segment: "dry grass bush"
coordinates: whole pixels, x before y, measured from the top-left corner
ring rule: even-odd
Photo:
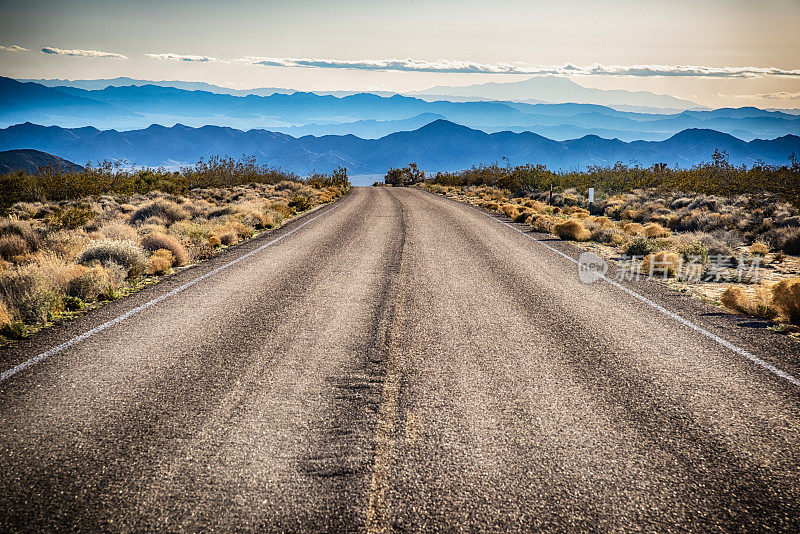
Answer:
[[[567,221],[557,223],[553,225],[552,230],[553,233],[563,240],[582,241],[588,241],[591,237],[591,232],[587,230],[581,222],[577,220],[565,220]]]
[[[749,248],[749,252],[754,255],[761,256],[765,256],[769,251],[769,247],[765,244],[761,242],[757,242],[752,244]]]
[[[105,223],[98,229],[98,233],[105,239],[117,241],[127,241],[134,242],[138,241],[138,234],[136,229],[122,220],[112,220],[106,223]]]
[[[632,222],[624,224],[622,228],[625,234],[632,236],[636,236],[640,235],[643,229],[642,224]]]
[[[45,238],[44,247],[48,250],[57,254],[65,260],[75,261],[79,254],[93,242],[86,233],[81,231],[73,231],[63,230],[51,233]]]
[[[96,300],[100,294],[106,291],[110,288],[115,288],[116,283],[111,274],[105,267],[97,265],[92,267],[78,266],[80,269],[75,276],[70,279],[65,288],[65,293],[72,297],[78,298],[85,302]]]
[[[528,223],[534,231],[545,233],[551,233],[553,229],[554,224],[562,220],[558,218],[545,215],[532,215],[529,219]]]
[[[13,315],[30,324],[45,322],[53,311],[57,309],[61,302],[55,286],[49,277],[35,264],[21,266],[0,273],[0,296],[11,308]]]
[[[157,249],[148,260],[148,266],[147,273],[155,275],[160,275],[167,274],[175,262],[175,257],[171,251],[166,249]]]
[[[221,238],[218,234],[214,233],[210,233],[207,239],[208,246],[209,245],[213,247],[217,247],[221,245],[222,243]]]
[[[13,323],[14,319],[9,309],[4,301],[0,300],[0,334],[4,334],[8,332],[9,329]]]
[[[134,211],[130,218],[131,224],[141,224],[154,217],[156,217],[167,224],[171,224],[177,221],[189,218],[189,213],[184,208],[173,202],[159,198],[150,203],[140,207]],[[150,225],[154,222],[150,220]]]
[[[205,241],[208,237],[211,231],[211,226],[207,220],[201,218],[193,221],[178,221],[170,226],[168,232],[179,239],[197,243]]]
[[[642,262],[640,272],[644,275],[658,275],[673,276],[679,271],[682,264],[682,260],[680,255],[676,253],[667,251],[661,251],[646,255]]]
[[[88,265],[97,262],[105,266],[113,263],[125,268],[127,278],[138,276],[144,273],[146,268],[146,262],[145,257],[141,249],[129,242],[121,241],[106,241],[91,245],[78,256],[77,262],[84,265]]]
[[[620,229],[614,226],[605,226],[596,227],[592,232],[591,240],[601,243],[617,246],[624,244],[627,240],[627,235]]]
[[[24,240],[29,251],[34,251],[38,248],[39,242],[39,237],[34,230],[29,221],[25,221],[14,219],[0,219],[0,236],[17,236]]]
[[[514,219],[519,215],[518,207],[511,204],[505,204],[500,207],[500,212],[507,217]]]
[[[721,301],[724,306],[730,309],[747,315],[761,318],[772,319],[778,315],[778,311],[773,303],[773,296],[769,289],[762,286],[756,286],[749,292],[739,286],[729,286],[721,296]]]
[[[163,249],[170,251],[174,258],[174,264],[180,266],[186,265],[189,261],[189,255],[184,245],[179,240],[172,236],[160,233],[152,233],[142,238],[141,245],[144,249],[152,253],[158,250]]]
[[[239,237],[238,233],[233,230],[227,229],[223,229],[218,236],[218,238],[221,244],[227,246],[231,246],[237,244],[239,241]]]
[[[772,304],[776,309],[781,320],[796,325],[800,325],[800,278],[791,278],[783,280],[772,286],[771,290],[772,298]]]
[[[768,230],[764,236],[765,241],[771,244],[772,248],[791,255],[800,255],[800,228],[796,227],[783,227]]]
[[[671,235],[670,231],[666,229],[659,224],[655,223],[650,223],[645,226],[642,230],[643,236],[647,238],[659,238],[668,237]]]
[[[15,234],[9,234],[0,236],[0,258],[7,260],[13,260],[18,257],[26,254],[30,252],[27,242],[20,236]]]

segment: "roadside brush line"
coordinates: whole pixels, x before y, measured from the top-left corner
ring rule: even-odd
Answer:
[[[141,312],[148,309],[161,302],[180,293],[204,280],[221,272],[262,251],[296,232],[317,219],[339,208],[339,204],[332,208],[303,222],[296,227],[251,251],[184,284],[127,312],[42,353],[12,368],[0,373],[0,382],[7,380],[22,371],[32,366],[64,351],[68,348],[112,327]]]

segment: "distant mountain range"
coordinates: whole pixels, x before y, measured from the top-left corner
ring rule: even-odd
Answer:
[[[800,154],[800,136],[788,135],[772,140],[743,141],[727,134],[711,130],[688,129],[660,142],[635,141],[629,143],[592,136],[566,141],[555,141],[533,133],[502,132],[490,134],[440,119],[413,131],[393,133],[377,139],[363,139],[350,135],[294,138],[285,134],[261,130],[244,131],[214,126],[195,128],[179,125],[168,128],[154,125],[145,129],[123,132],[89,127],[69,129],[25,123],[0,130],[0,149],[33,148],[78,162],[123,159],[133,164],[154,166],[190,164],[213,155],[253,155],[260,162],[300,173],[313,171],[326,172],[343,165],[353,174],[384,173],[388,168],[405,165],[413,161],[428,171],[447,171],[496,162],[513,164],[542,163],[555,170],[579,169],[591,165],[612,165],[618,161],[646,165],[663,162],[671,166],[686,167],[709,160],[715,149],[727,151],[732,164],[751,164],[758,160],[773,164],[786,164],[791,153]]]
[[[111,86],[92,90],[62,86],[52,87],[0,77],[0,127],[26,122],[67,127],[92,126],[103,129],[130,130],[157,124],[171,126],[179,123],[195,127],[211,124],[242,129],[263,128],[292,135],[352,135],[374,139],[399,131],[411,130],[441,118],[490,133],[504,131],[536,133],[555,140],[566,140],[592,135],[625,141],[644,140],[664,140],[685,129],[711,129],[730,134],[746,141],[800,133],[800,116],[749,108],[692,111],[670,114],[633,113],[593,104],[537,104],[503,101],[430,101],[401,95],[387,96],[366,93],[338,96],[303,93],[237,96],[215,92],[146,85]]]
[[[55,167],[67,170],[73,170],[80,171],[84,168],[64,159],[41,151],[30,149],[21,149],[19,150],[12,150],[0,151],[0,174],[4,174],[11,173],[18,170],[22,170],[31,173],[36,173],[38,170],[50,167]]]
[[[698,109],[706,109],[694,102],[665,95],[643,91],[605,90],[584,87],[564,77],[552,76],[535,76],[518,82],[490,83],[466,86],[436,86],[425,90],[405,92],[404,95],[426,97],[433,95],[445,100],[465,99],[499,100],[532,103],[585,103],[615,106],[624,106],[630,111],[652,111]],[[238,96],[256,95],[269,96],[276,93],[289,94],[296,92],[292,89],[273,87],[245,89],[235,89],[202,82],[141,80],[127,77],[119,77],[107,79],[83,80],[49,79],[18,79],[23,82],[33,82],[50,87],[70,87],[88,90],[101,90],[107,87],[137,86],[152,85]],[[358,91],[312,91],[319,95],[347,96],[358,93]],[[396,92],[372,92],[381,96],[393,96]]]
[[[663,108],[680,111],[690,109],[707,109],[694,102],[668,95],[652,93],[644,91],[606,90],[584,87],[564,77],[552,76],[535,76],[522,81],[499,83],[494,82],[467,86],[437,86],[421,91],[407,93],[411,95],[431,95],[469,97],[477,97],[504,101],[527,102],[531,101],[557,103],[585,103],[609,106],[623,106],[629,109],[640,107],[659,109]]]

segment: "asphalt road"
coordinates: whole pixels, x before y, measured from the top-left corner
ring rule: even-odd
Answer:
[[[525,234],[470,207],[415,190],[358,188],[339,202],[134,295],[37,335],[0,355],[0,371],[6,371],[51,348],[135,309],[133,314],[0,382],[0,531],[389,531],[516,531],[538,529],[557,531],[798,531],[800,527],[800,387],[709,337],[708,332],[792,375],[800,377],[800,345],[753,320],[730,315],[649,281],[623,284],[661,309],[605,281],[582,285],[573,261],[579,250],[543,235]]]

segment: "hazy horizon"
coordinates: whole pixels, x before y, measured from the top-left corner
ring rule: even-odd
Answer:
[[[335,2],[240,2],[235,5],[219,5],[213,2],[119,2],[38,0],[22,4],[3,0],[0,5],[5,16],[1,22],[0,74],[16,78],[103,79],[123,76],[137,79],[199,81],[231,88],[280,87],[300,90],[415,91],[438,85],[462,86],[482,83],[518,81],[539,74],[563,75],[585,87],[650,92],[670,95],[710,107],[800,108],[800,3],[786,0],[757,3],[733,1],[640,3],[624,0],[601,4],[585,1],[551,3],[510,1],[487,6],[480,2]]]

